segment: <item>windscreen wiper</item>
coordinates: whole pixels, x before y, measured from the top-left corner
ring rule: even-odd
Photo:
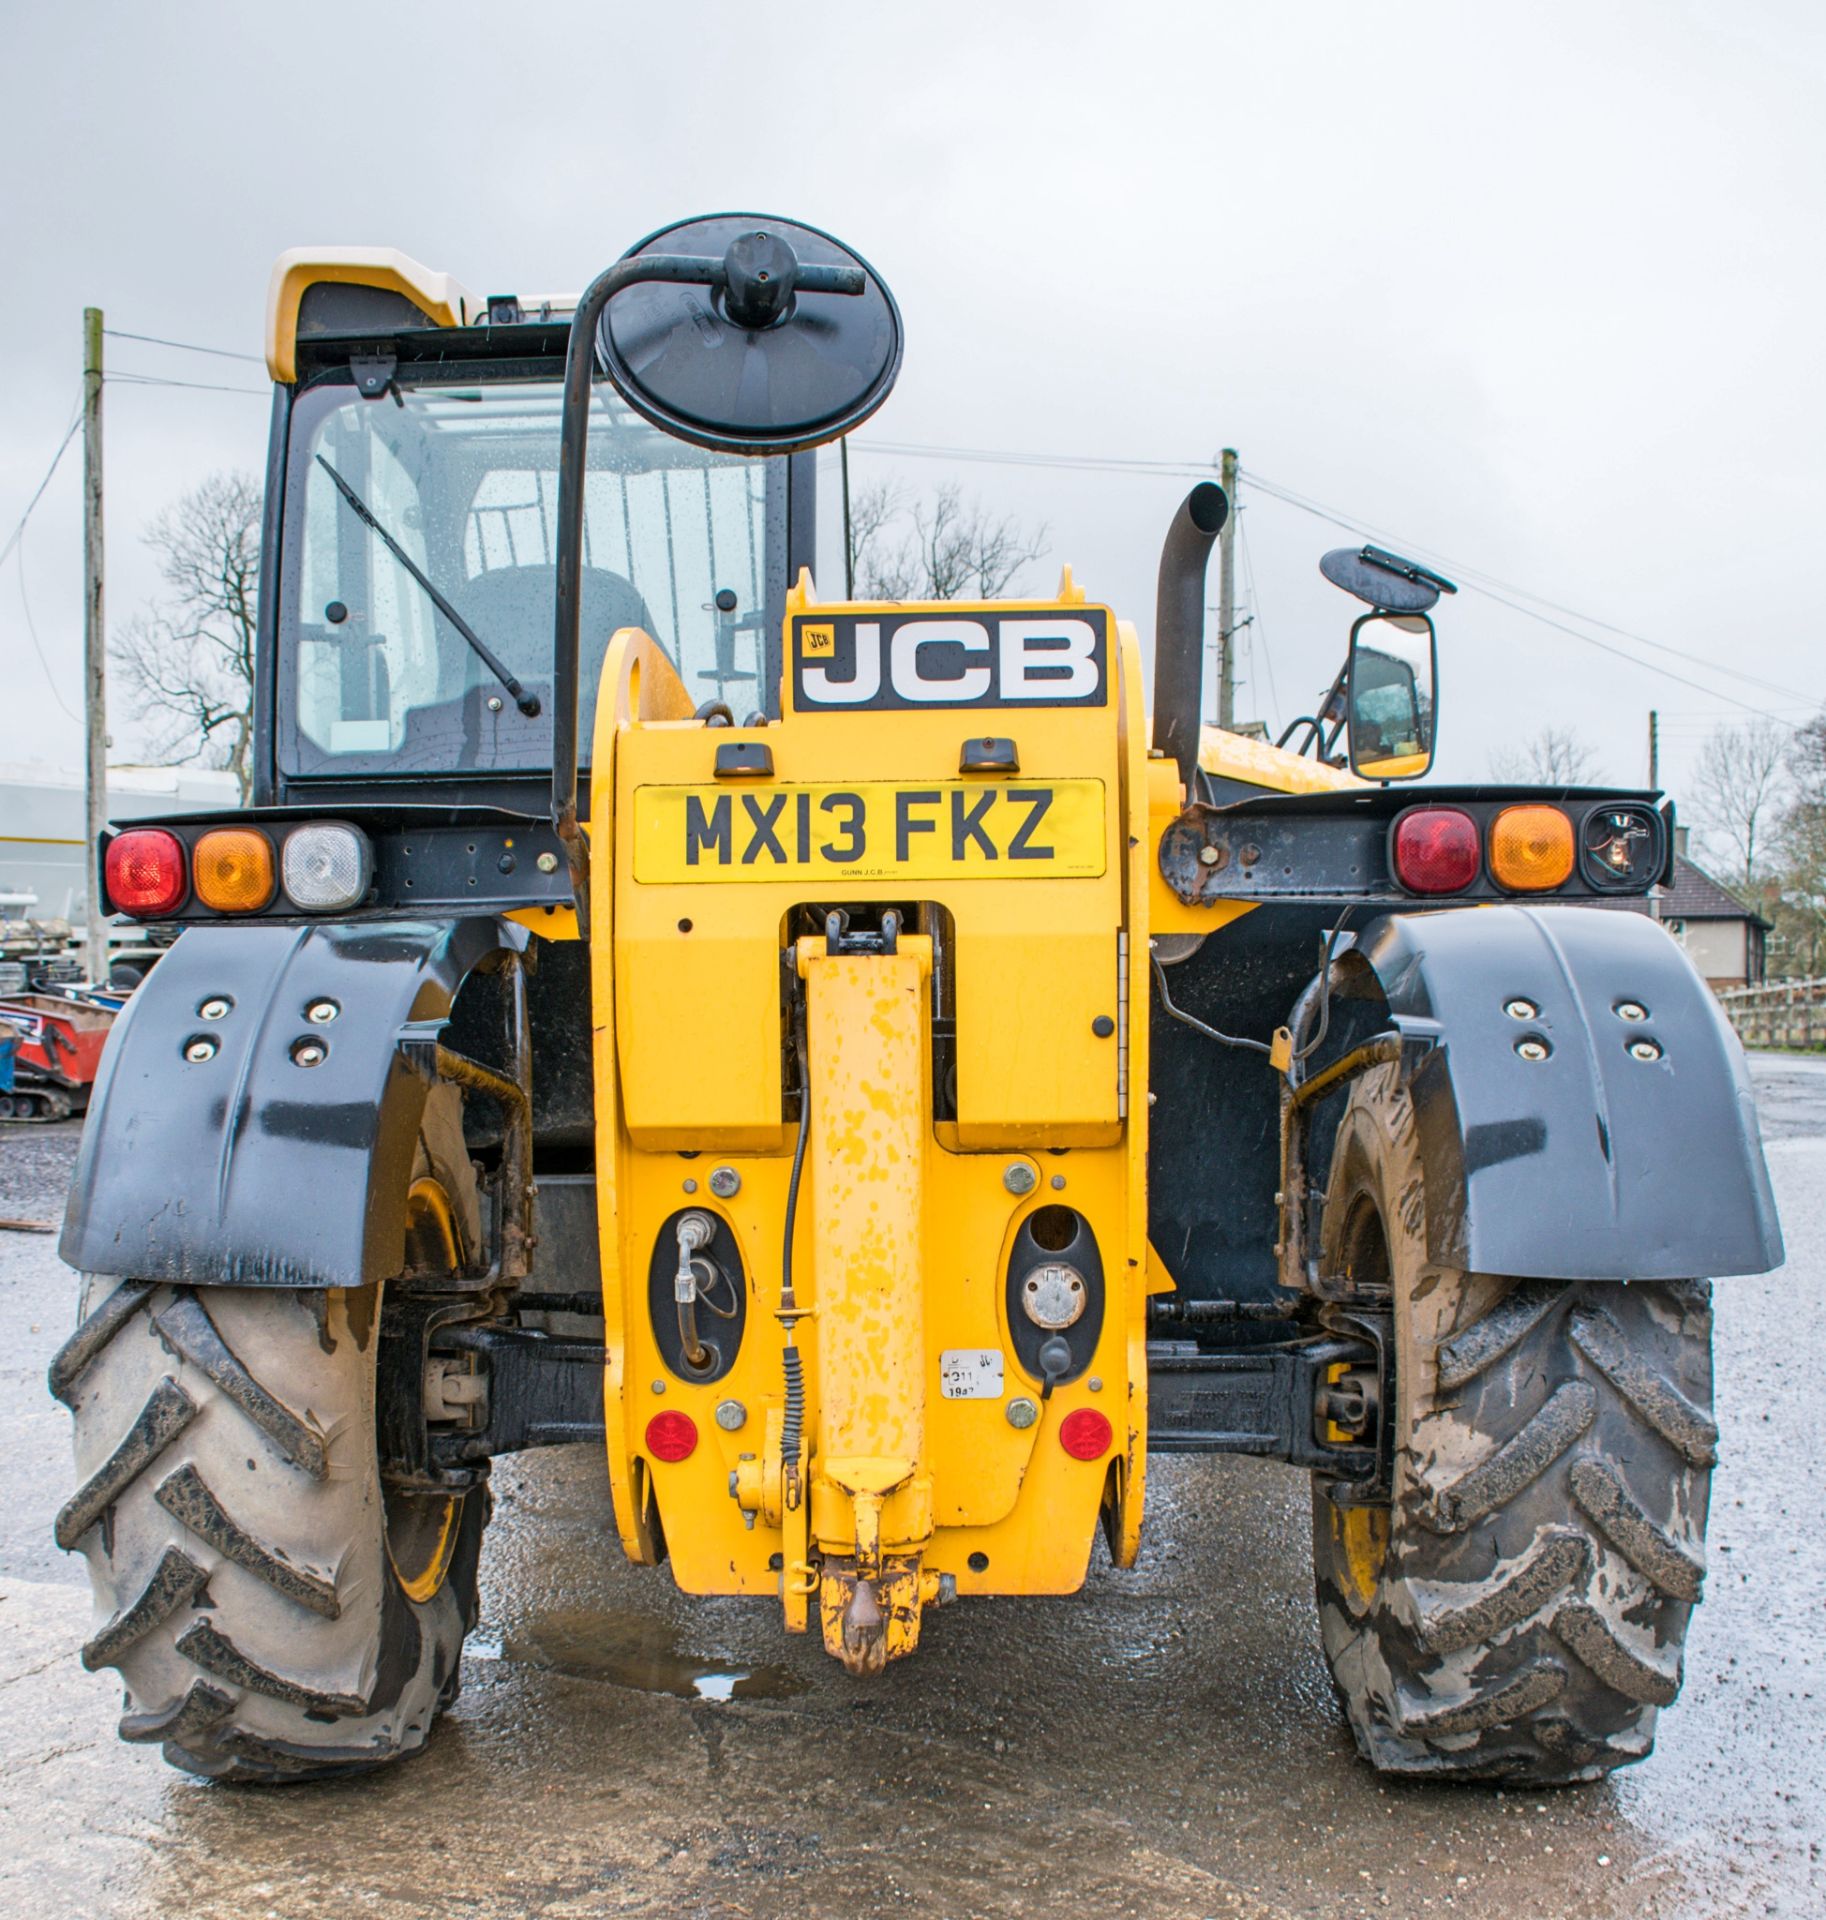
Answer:
[[[352,511],[382,542],[508,692],[522,713],[533,718],[542,711],[538,696],[527,691],[406,552],[359,495],[320,452],[314,457],[327,473]]]

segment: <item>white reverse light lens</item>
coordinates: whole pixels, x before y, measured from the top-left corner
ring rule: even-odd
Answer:
[[[282,859],[282,877],[285,894],[300,909],[313,912],[344,910],[359,904],[369,889],[372,865],[371,850],[366,836],[352,826],[338,823],[308,825],[294,830],[285,841]]]

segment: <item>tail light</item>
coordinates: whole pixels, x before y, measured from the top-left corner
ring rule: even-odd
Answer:
[[[681,1411],[668,1409],[654,1415],[646,1426],[646,1443],[648,1451],[657,1460],[674,1463],[686,1460],[695,1450],[699,1436],[695,1423],[689,1415]]]
[[[258,912],[272,901],[276,884],[273,847],[265,834],[251,827],[209,830],[196,842],[193,858],[194,885],[200,903],[216,911],[228,913]]]
[[[174,912],[188,891],[185,852],[177,837],[160,829],[134,829],[119,834],[108,844],[104,865],[106,890],[116,910],[143,920]]]
[[[1556,807],[1544,805],[1521,805],[1506,808],[1496,816],[1491,828],[1489,848],[1490,872],[1498,884],[1512,891],[1544,891],[1562,886],[1571,875],[1575,857],[1574,835],[1570,818]]]
[[[1091,1461],[1101,1458],[1109,1449],[1112,1439],[1112,1428],[1109,1419],[1099,1411],[1081,1408],[1068,1414],[1060,1424],[1059,1438],[1064,1451],[1074,1460]]]
[[[372,853],[367,837],[351,825],[331,822],[298,827],[285,840],[282,859],[284,888],[289,899],[301,910],[311,912],[343,911],[358,905],[367,894],[372,874]]]
[[[1420,807],[1400,816],[1393,834],[1393,866],[1402,885],[1414,893],[1437,895],[1459,892],[1476,882],[1481,862],[1478,828],[1471,816],[1455,808]]]

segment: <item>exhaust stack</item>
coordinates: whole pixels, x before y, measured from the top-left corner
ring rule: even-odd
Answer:
[[[1191,490],[1175,515],[1163,545],[1158,578],[1155,635],[1152,741],[1155,748],[1172,756],[1178,763],[1181,779],[1190,798],[1199,745],[1202,678],[1202,643],[1205,581],[1210,547],[1229,516],[1229,500],[1220,485],[1203,481]]]

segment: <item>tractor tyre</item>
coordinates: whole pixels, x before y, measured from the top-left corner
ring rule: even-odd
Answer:
[[[273,1784],[367,1770],[417,1750],[458,1689],[461,1646],[476,1620],[479,1548],[491,1501],[485,1480],[460,1493],[404,1495],[383,1483],[377,1449],[377,1366],[385,1288],[184,1287],[88,1275],[79,1327],[51,1364],[50,1389],[73,1410],[79,1487],[55,1522],[59,1546],[83,1551],[89,1565],[96,1614],[82,1664],[118,1668],[126,1687],[121,1738],[160,1744],[170,1764],[211,1779]],[[428,1109],[408,1204],[407,1271],[454,1272],[476,1217],[473,1177],[441,1088]]]
[[[1426,1252],[1424,1178],[1411,1103],[1392,1066],[1367,1073],[1353,1088],[1339,1129],[1322,1223],[1322,1268],[1365,1307],[1392,1309],[1391,1498],[1358,1505],[1334,1482],[1314,1476],[1314,1560],[1324,1651],[1362,1754],[1387,1773],[1553,1784],[1592,1780],[1651,1752],[1658,1711],[1678,1695],[1687,1622],[1701,1595],[1710,1472],[1716,1454],[1708,1283],[1574,1283],[1465,1272],[1432,1263]]]

